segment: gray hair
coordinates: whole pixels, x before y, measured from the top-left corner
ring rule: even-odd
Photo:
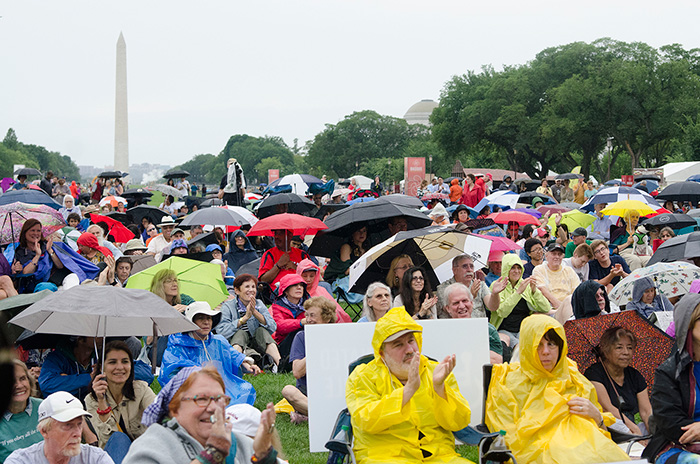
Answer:
[[[451,284],[446,287],[443,292],[443,300],[440,302],[443,308],[446,308],[448,306],[451,294],[456,290],[460,290],[465,291],[469,298],[473,303],[473,298],[471,292],[466,285],[458,282],[452,284]]]
[[[56,420],[51,417],[47,417],[38,422],[37,429],[38,433],[48,432],[52,427],[55,421]]]
[[[468,254],[467,253],[456,256],[452,261],[452,266],[453,268],[457,266],[463,261],[468,259],[469,260],[474,261],[472,256]]]
[[[388,286],[381,282],[374,282],[369,285],[366,291],[365,295],[363,299],[363,307],[362,316],[373,322],[376,321],[374,314],[368,303],[369,298],[371,298],[378,289],[383,289],[387,291],[391,296],[391,291]]]

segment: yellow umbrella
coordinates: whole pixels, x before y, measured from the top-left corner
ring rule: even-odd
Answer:
[[[562,214],[561,224],[566,224],[570,232],[579,227],[586,228],[595,221],[596,217],[579,210],[571,210]],[[556,226],[556,213],[549,218],[548,224],[553,231]]]
[[[627,211],[632,210],[637,210],[642,217],[655,212],[656,210],[651,207],[647,204],[638,200],[622,200],[617,202],[616,202],[609,205],[601,211],[604,215],[624,217]]]

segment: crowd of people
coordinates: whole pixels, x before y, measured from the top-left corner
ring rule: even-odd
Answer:
[[[370,283],[359,297],[363,308],[357,323],[375,322],[371,361],[354,369],[347,381],[346,398],[354,433],[354,452],[358,462],[467,462],[455,452],[454,435],[469,425],[472,413],[452,373],[456,363],[454,354],[436,362],[422,354],[422,319],[487,318],[489,358],[494,367],[486,405],[486,424],[492,430],[505,430],[506,442],[520,462],[589,462],[626,460],[627,456],[610,438],[609,429],[635,435],[652,435],[644,456],[663,464],[692,458],[700,433],[700,412],[695,413],[695,363],[700,362],[700,332],[694,329],[700,314],[700,295],[663,295],[651,278],[636,279],[629,304],[619,306],[608,297],[621,279],[646,266],[653,252],[638,246],[640,213],[630,209],[616,222],[602,212],[606,204],[597,203],[588,226],[569,229],[560,216],[543,215],[538,224],[505,223],[498,233],[512,242],[511,250],[491,251],[483,264],[467,252],[451,259],[451,278],[434,282],[431,264],[414,255],[396,254],[381,280]],[[115,240],[111,224],[94,218],[101,197],[123,193],[123,182],[97,182],[88,205],[78,191],[60,180],[47,192],[60,200],[66,225],[61,236],[44,234],[40,220],[26,219],[15,243],[0,254],[0,299],[47,290],[67,290],[77,285],[108,285],[127,288],[134,273],[175,257],[215,263],[229,295],[217,306],[187,295],[177,270],[163,269],[154,274],[148,288],[198,328],[159,339],[153,337],[110,339],[78,337],[62,338],[52,350],[17,348],[15,383],[9,410],[0,421],[0,462],[35,462],[42,453],[53,464],[79,455],[82,463],[249,462],[281,462],[283,454],[275,427],[275,406],[255,410],[256,391],[245,376],[290,371],[296,381],[278,393],[289,405],[293,424],[308,421],[305,325],[351,323],[353,318],[335,298],[334,289],[348,279],[352,265],[371,248],[370,235],[379,226],[360,222],[331,256],[312,256],[306,241],[289,230],[276,229],[270,237],[249,236],[250,225],[232,231],[212,225],[185,227],[178,225],[190,210],[175,209],[166,197],[158,221],[147,215],[124,224],[132,238]],[[659,325],[658,312],[673,312],[675,322],[667,332],[677,340],[677,350],[658,369],[654,389],[631,364],[637,341],[634,333],[617,325],[600,334],[599,361],[582,373],[569,357],[564,323],[621,311],[633,311]],[[434,224],[477,234],[474,218],[482,220],[496,208],[472,211],[489,193],[493,179],[468,173],[464,180],[435,178],[419,187],[418,196],[437,194],[426,209]],[[572,187],[568,179],[551,185],[543,179],[530,210],[550,201],[583,203],[597,192],[593,184],[580,181]],[[247,186],[239,163],[230,159],[217,196],[228,204],[242,205]],[[394,216],[381,225],[392,235],[411,228],[405,216]],[[649,240],[669,240],[677,231],[651,229]],[[343,194],[328,193],[327,198],[313,196],[317,207],[342,200]],[[507,175],[498,189],[520,192],[520,187]],[[369,190],[378,196],[386,193],[378,176]],[[185,178],[171,186],[193,192]],[[580,436],[578,446],[560,437]],[[77,240],[70,242],[68,228],[76,230]],[[20,178],[13,188],[23,188],[27,180]],[[157,395],[150,386],[155,381],[161,389]],[[210,242],[198,240],[210,230]]]

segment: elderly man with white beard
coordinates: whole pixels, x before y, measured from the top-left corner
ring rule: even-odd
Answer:
[[[84,410],[79,400],[69,393],[60,391],[49,395],[38,407],[38,430],[45,440],[27,448],[16,450],[6,459],[5,464],[25,464],[29,463],[46,464],[115,464],[106,452],[99,448],[85,444],[81,444],[81,438],[85,416],[90,417],[89,413]]]
[[[449,285],[444,289],[443,298],[439,301],[443,308],[443,315],[438,318],[471,318],[473,314],[473,304],[472,295],[468,288],[462,283],[454,283]],[[488,323],[489,337],[489,354],[491,364],[503,363],[503,347],[498,333],[496,329],[492,324]]]

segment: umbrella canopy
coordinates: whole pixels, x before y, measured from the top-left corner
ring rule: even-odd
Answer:
[[[485,206],[496,205],[504,207],[515,208],[519,200],[519,195],[509,190],[498,190],[493,193],[483,198],[474,208],[475,210],[480,212]]]
[[[310,200],[297,194],[291,193],[282,193],[268,196],[258,204],[257,214],[260,219],[275,215],[279,211],[288,213],[303,214],[307,213],[315,208],[315,204]]]
[[[163,194],[172,196],[176,198],[181,198],[184,194],[174,187],[164,184],[157,184],[151,187],[148,187],[149,190],[154,190],[162,192]]]
[[[117,243],[125,243],[134,238],[135,238],[134,234],[121,223],[117,220],[107,216],[90,213],[91,223],[97,223],[102,221],[108,224],[108,235],[111,235]]]
[[[247,235],[250,236],[273,236],[275,230],[286,230],[291,231],[292,235],[298,235],[303,236],[316,234],[318,231],[328,229],[328,226],[318,219],[296,214],[285,213],[272,216],[259,220],[250,230]]]
[[[218,198],[209,198],[203,201],[202,201],[200,205],[198,205],[202,208],[214,206],[223,206],[224,204],[223,200],[222,200]]]
[[[553,198],[547,195],[538,193],[535,191],[528,191],[519,194],[518,203],[525,203],[531,205],[534,198],[538,197],[543,200],[544,203],[549,204],[557,204],[557,201]]]
[[[623,311],[616,313],[601,315],[589,318],[566,321],[564,325],[568,346],[568,357],[577,363],[579,371],[583,372],[597,361],[595,350],[604,331],[612,327],[620,326],[634,333],[637,339],[637,345],[630,365],[638,370],[645,378],[650,388],[653,387],[655,370],[670,355],[674,343],[673,339],[635,311]]]
[[[691,181],[685,181],[672,184],[666,187],[657,195],[657,199],[676,201],[689,201],[696,204],[700,201],[700,183]]]
[[[536,210],[545,215],[548,211],[552,215],[558,213],[564,214],[565,213],[571,211],[571,208],[559,204],[555,205],[543,205],[536,208]]]
[[[528,224],[536,225],[540,225],[540,222],[532,215],[525,213],[517,211],[504,211],[506,212],[493,213],[486,217],[489,219],[492,219],[495,223],[500,224],[507,224],[512,221],[517,222],[521,226]]]
[[[554,177],[555,180],[566,180],[581,179],[584,177],[580,174],[572,173],[561,173],[563,174],[559,174]]]
[[[265,190],[266,191],[271,190],[278,186],[289,185],[291,186],[291,193],[302,195],[306,194],[311,184],[323,184],[322,180],[314,176],[307,174],[289,174],[270,183]]]
[[[202,225],[240,226],[250,224],[249,219],[238,212],[224,207],[212,207],[198,210],[186,216],[179,225],[183,226]]]
[[[624,200],[637,200],[650,206],[654,209],[660,207],[657,201],[649,194],[640,190],[630,187],[608,187],[601,190],[586,201],[581,207],[582,210],[589,211],[594,211],[594,207],[596,204],[605,203],[609,204],[618,202]]]
[[[135,274],[151,267],[157,264],[154,255],[145,254],[143,255],[133,255],[129,256],[133,263],[131,272],[131,276]]]
[[[502,251],[504,252],[518,250],[524,249],[519,245],[510,239],[506,237],[495,236],[487,235],[478,235],[478,237],[487,239],[491,241],[490,251]]]
[[[321,206],[320,210],[313,216],[319,219],[323,220],[327,214],[331,213],[331,214],[337,211],[348,207],[349,205],[341,203],[329,203]]]
[[[352,292],[363,293],[369,284],[376,281],[384,281],[392,261],[397,255],[406,254],[411,256],[415,265],[424,267],[431,282],[432,289],[436,289],[438,284],[452,277],[451,261],[454,257],[467,253],[481,266],[485,266],[488,259],[489,252],[492,242],[482,236],[455,231],[453,227],[434,226],[399,233],[370,249],[355,262],[350,269],[350,280],[349,284]]]
[[[643,202],[638,200],[621,200],[607,206],[601,211],[602,214],[610,216],[615,216],[624,217],[629,210],[637,210],[641,216],[654,213],[655,209]]]
[[[406,195],[402,194],[389,194],[391,195],[381,196],[375,200],[380,203],[388,203],[411,208],[420,208],[425,207],[421,200],[416,197]],[[447,195],[445,199],[450,199]]]
[[[256,224],[259,220],[257,216],[254,215],[251,211],[244,207],[227,205],[224,205],[223,207],[238,214],[246,220],[251,226]],[[231,232],[231,230],[227,232]]]
[[[684,262],[673,262],[669,263],[657,263],[653,265],[637,269],[617,283],[609,295],[610,301],[615,303],[620,306],[625,305],[632,299],[634,283],[638,280],[645,277],[650,277],[654,282],[658,292],[669,298],[684,295],[688,293],[693,280],[700,279],[700,268],[692,264]]]
[[[198,327],[159,297],[145,290],[116,288],[111,286],[77,286],[70,289],[56,292],[33,304],[9,322],[36,333],[60,334],[91,337],[114,336],[147,336],[154,334],[154,326],[159,336],[194,330]]]
[[[119,171],[105,171],[100,173],[97,177],[100,178],[105,178],[107,179],[112,178],[120,178],[125,174]]]
[[[656,263],[663,262],[667,263],[700,257],[700,232],[694,232],[674,237],[661,244],[648,262],[648,266]]]
[[[142,188],[138,188],[134,189],[129,189],[125,191],[122,195],[122,197],[127,198],[150,198],[153,194],[153,193]]]
[[[572,210],[562,214],[562,217],[560,223],[567,225],[569,232],[573,232],[575,228],[581,227],[586,228],[596,220],[595,216],[586,213],[579,210]],[[547,224],[553,229],[556,227],[556,218],[551,216]]]
[[[19,202],[37,205],[46,205],[58,210],[63,206],[54,200],[42,190],[26,189],[21,190],[10,190],[4,193],[0,198],[0,205],[7,205],[12,203]]]
[[[126,206],[127,204],[127,199],[120,196],[117,196],[112,195],[105,197],[100,200],[99,205],[101,207],[107,204],[109,204],[114,207],[117,207],[118,203],[122,202],[121,203]]]
[[[607,181],[602,185],[609,186],[620,186],[622,185],[622,181],[619,179],[612,179]]]
[[[649,174],[643,174],[641,175],[635,175],[634,178],[637,182],[644,180],[651,180],[657,182],[661,181],[659,176],[657,176]]]
[[[692,217],[686,214],[670,213],[663,213],[646,220],[642,223],[645,225],[649,225],[663,227],[667,226],[676,229],[692,226],[696,226],[697,224],[696,220]]]
[[[126,226],[133,223],[134,222],[132,218],[128,213],[124,213],[117,211],[113,211],[106,213],[105,216],[109,217],[121,223]]]
[[[218,240],[214,232],[213,231],[204,233],[198,235],[187,242],[189,249],[192,245],[200,243],[206,248],[207,245],[212,244],[218,244]]]
[[[54,293],[50,290],[43,290],[39,292],[27,294],[21,294],[1,300],[0,301],[0,343],[4,346],[10,346],[14,344],[18,337],[22,334],[23,330],[13,325],[7,323],[14,317],[36,302]]]
[[[127,212],[133,219],[135,223],[140,225],[144,217],[147,217],[151,223],[156,224],[161,223],[164,217],[168,216],[167,213],[154,206],[146,205],[140,205],[128,209]]]
[[[327,257],[333,257],[354,231],[366,226],[368,230],[368,241],[370,246],[376,245],[391,236],[388,226],[390,220],[397,217],[404,217],[407,222],[408,229],[411,230],[429,226],[433,222],[430,218],[415,209],[388,203],[381,203],[377,201],[355,204],[333,214],[326,219],[327,230],[320,232],[314,239],[309,250],[311,255]]]
[[[361,189],[370,189],[373,181],[374,180],[370,178],[362,175],[356,175],[349,178],[355,180],[360,190]]]
[[[150,288],[151,283],[155,274],[164,269],[171,269],[176,272],[179,283],[179,291],[190,296],[196,301],[207,301],[213,309],[229,296],[221,275],[221,269],[219,265],[183,258],[175,256],[145,270],[132,275],[127,282],[127,288],[142,289],[146,290]]]
[[[82,233],[78,230],[72,227],[67,226],[60,229],[56,232],[60,238],[62,242],[66,243],[70,248],[77,252],[80,250],[77,244],[78,239]]]
[[[634,188],[638,189],[642,191],[652,192],[658,189],[659,185],[656,181],[652,180],[646,180],[644,185],[643,186],[641,182],[638,182],[632,185],[632,188]]]
[[[433,193],[429,193],[424,195],[419,199],[422,201],[427,201],[436,200],[434,199],[445,201],[449,201],[449,195],[444,193],[435,192]]]
[[[39,170],[32,168],[28,168],[24,167],[26,168],[21,168],[12,173],[16,176],[41,176],[42,174]]]
[[[173,178],[184,178],[190,176],[190,172],[180,169],[172,169],[174,170],[170,170],[165,174],[161,177],[168,179]]]
[[[22,227],[26,220],[31,218],[39,220],[42,226],[42,236],[47,237],[66,225],[62,215],[55,209],[44,205],[28,204],[20,202],[13,203],[0,206],[0,244],[4,244],[13,243],[19,240],[19,235]]]

